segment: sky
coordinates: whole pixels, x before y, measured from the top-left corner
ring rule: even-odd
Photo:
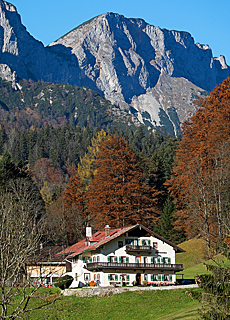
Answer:
[[[98,15],[108,12],[112,12],[121,14],[128,18],[141,18],[151,25],[157,26],[171,30],[186,31],[192,35],[195,41],[204,44],[208,44],[212,50],[214,58],[220,55],[225,55],[227,64],[230,65],[230,20],[229,16],[230,8],[230,0],[144,0],[47,0],[7,0],[16,6],[18,12],[21,16],[22,22],[32,36],[46,45],[56,40],[82,23]]]

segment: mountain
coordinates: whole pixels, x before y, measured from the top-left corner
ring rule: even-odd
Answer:
[[[121,15],[113,13],[107,13],[94,18],[71,31],[46,47],[31,36],[23,25],[15,7],[7,2],[0,0],[1,25],[0,34],[0,63],[9,66],[14,73],[20,78],[31,79],[35,81],[43,79],[44,81],[62,84],[66,83],[80,87],[85,86],[95,90],[117,107],[115,111],[129,114],[136,125],[142,123],[150,127],[156,127],[176,135],[180,132],[180,125],[194,109],[193,100],[205,94],[230,75],[230,68],[226,63],[223,55],[215,59],[209,46],[196,43],[188,32],[172,31],[150,25],[141,19],[128,19]]]

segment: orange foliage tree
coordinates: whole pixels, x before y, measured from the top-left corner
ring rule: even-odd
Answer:
[[[201,234],[211,248],[220,246],[226,236],[229,232],[230,223],[228,215],[229,203],[230,154],[229,150],[230,138],[230,79],[228,78],[219,85],[211,92],[209,96],[199,101],[198,108],[192,117],[182,126],[182,134],[183,138],[179,144],[179,148],[176,153],[176,164],[173,170],[174,177],[170,180],[169,184],[171,193],[177,200],[178,211],[176,212],[177,226],[184,229],[188,235],[193,236],[197,234]]]
[[[99,147],[98,157],[96,162],[97,170],[91,183],[87,195],[88,202],[87,207],[88,215],[93,222],[95,230],[101,228],[108,224],[112,227],[121,227],[139,222],[147,224],[149,227],[153,225],[158,216],[156,206],[156,200],[157,192],[149,187],[143,181],[143,174],[138,170],[135,155],[128,143],[121,138],[114,136],[108,140],[102,141]]]
[[[89,223],[89,218],[86,209],[86,201],[87,201],[85,189],[77,172],[75,172],[74,176],[70,178],[65,191],[65,217],[66,227],[68,234],[69,243],[74,241],[73,239],[77,238],[81,238],[84,236],[86,227]]]

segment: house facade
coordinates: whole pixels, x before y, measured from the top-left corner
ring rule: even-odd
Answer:
[[[184,250],[170,242],[141,225],[139,224],[133,226],[111,230],[107,225],[103,231],[99,231],[92,235],[91,227],[87,227],[85,239],[67,248],[59,254],[65,253],[67,256],[66,260],[72,265],[70,274],[75,279],[70,287],[81,287],[87,285],[93,281],[101,286],[120,285],[160,284],[158,283],[173,284],[176,282],[176,272],[183,270],[183,265],[175,263],[175,252],[184,252]]]
[[[72,264],[65,260],[65,256],[56,254],[64,249],[60,246],[48,246],[43,248],[41,248],[35,251],[33,255],[28,259],[26,266],[27,279],[30,280],[31,284],[34,285],[49,286],[53,286],[56,279],[65,274],[71,271]]]

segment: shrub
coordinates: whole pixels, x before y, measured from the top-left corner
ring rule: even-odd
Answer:
[[[73,281],[73,277],[68,275],[64,275],[66,276],[63,276],[57,279],[54,283],[55,286],[58,287],[63,290],[69,288],[71,284]]]

